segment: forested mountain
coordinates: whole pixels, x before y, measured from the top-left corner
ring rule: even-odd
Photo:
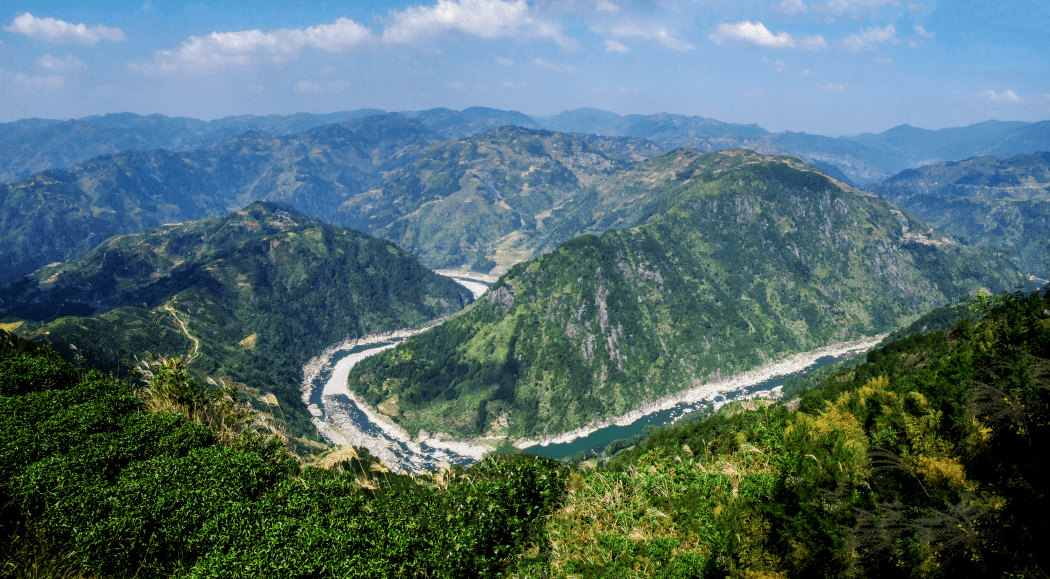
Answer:
[[[1024,272],[1044,280],[1050,278],[1050,153],[1044,152],[1004,158],[988,156],[974,157],[958,162],[939,163],[904,171],[885,181],[868,189],[918,215],[945,233],[959,238],[970,244],[990,247],[1002,252]]]
[[[398,115],[386,115],[323,126],[285,138],[247,132],[211,148],[179,153],[161,150],[133,151],[92,159],[67,171],[47,171],[0,185],[0,258],[4,263],[0,283],[54,262],[78,257],[108,236],[137,232],[146,227],[224,214],[258,200],[282,201],[318,219],[365,230],[412,247],[431,266],[486,264],[485,253],[512,252],[500,261],[514,263],[532,256],[527,242],[520,249],[509,236],[518,229],[528,231],[538,213],[550,210],[585,184],[659,152],[659,148],[641,139],[564,135],[512,127],[462,141],[445,141],[417,120]],[[417,235],[434,236],[435,219],[442,232],[433,239],[420,239]],[[501,250],[500,243],[511,243],[509,250]]]
[[[418,326],[461,309],[473,299],[468,289],[421,266],[417,259],[388,242],[319,222],[282,206],[258,203],[223,217],[171,225],[111,238],[82,258],[49,266],[0,289],[0,309],[8,328],[18,324],[20,335],[47,340],[66,355],[70,344],[94,366],[123,374],[123,364],[149,352],[186,359],[192,371],[224,376],[276,394],[285,407],[293,431],[300,434],[311,431],[298,391],[303,363],[325,347],[349,337]]]
[[[772,133],[755,125],[734,124],[697,116],[689,117],[664,113],[652,115],[626,115],[590,108],[582,108],[538,120],[543,127],[561,131],[590,133],[613,136],[637,136],[646,138],[668,150],[686,146],[706,152],[744,147],[765,154],[783,154],[797,157],[837,177],[834,170],[839,170],[852,182],[864,184],[880,181],[910,167],[942,160],[959,160],[978,155],[1010,156],[1050,149],[1050,120],[1036,123],[989,121],[968,126],[931,130],[902,125],[877,134],[869,133],[853,136],[832,137],[787,131]]]
[[[769,134],[769,132],[755,124],[746,125],[726,122],[698,116],[688,116],[663,113],[648,115],[633,114],[624,116],[590,107],[563,112],[540,121],[545,128],[562,132],[587,133],[610,136],[628,136],[645,138],[668,150],[686,147],[707,152],[741,147],[749,141]]]
[[[1005,260],[953,241],[884,200],[834,181],[798,160],[739,151],[706,154],[683,149],[645,162],[590,187],[590,199],[568,208],[580,229],[618,227],[600,236],[585,234],[534,260],[514,266],[480,301],[453,319],[355,367],[348,385],[374,405],[393,400],[399,409],[396,419],[410,431],[506,434],[527,437],[565,432],[599,418],[624,414],[642,402],[752,368],[789,353],[808,350],[842,340],[889,331],[930,309],[985,287],[994,292],[1024,284],[1022,275]]]
[[[662,429],[605,463],[577,469],[528,455],[488,457],[478,465],[414,477],[391,474],[365,452],[346,448],[305,465],[297,464],[254,413],[246,412],[236,390],[208,388],[173,367],[155,366],[141,387],[77,367],[43,348],[0,331],[0,464],[0,532],[11,539],[0,544],[5,574],[67,576],[381,577],[438,576],[710,578],[719,577],[889,577],[1043,576],[1050,566],[1046,554],[1048,464],[1039,451],[1050,424],[1050,302],[1039,294],[990,299],[976,323],[968,319],[947,330],[912,336],[870,352],[862,364],[839,370],[802,395],[798,409],[730,405],[711,418]]]

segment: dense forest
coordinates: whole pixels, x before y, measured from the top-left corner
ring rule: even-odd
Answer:
[[[1040,537],[1046,537],[1048,468],[1039,451],[1050,432],[1050,298],[1019,294],[978,300],[980,320],[964,319],[948,329],[914,334],[872,350],[860,364],[840,368],[793,403],[752,410],[730,409],[685,425],[658,430],[600,467],[575,468],[527,455],[489,457],[478,465],[417,477],[390,474],[365,453],[343,450],[305,465],[297,462],[269,421],[245,407],[238,387],[222,381],[198,382],[178,360],[156,359],[141,366],[136,379],[118,379],[67,362],[52,351],[4,332],[0,353],[0,457],[4,544],[1,561],[4,576],[137,577],[420,577],[429,576],[704,577],[923,576],[1044,576],[1050,567]]]

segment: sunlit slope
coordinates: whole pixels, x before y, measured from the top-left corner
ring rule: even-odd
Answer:
[[[950,240],[880,198],[844,186],[794,159],[766,157],[745,151],[704,154],[681,150],[643,163],[631,170],[631,179],[599,183],[595,205],[609,202],[621,222],[636,222],[633,227],[577,237],[538,259],[515,266],[477,303],[441,327],[411,339],[398,348],[361,363],[350,376],[350,388],[375,404],[394,400],[394,417],[409,429],[533,436],[565,432],[598,418],[623,414],[642,402],[755,367],[786,354],[890,330],[939,305],[983,287],[995,292],[1022,284],[1021,274],[1006,261]],[[611,213],[581,205],[576,208],[580,224]]]

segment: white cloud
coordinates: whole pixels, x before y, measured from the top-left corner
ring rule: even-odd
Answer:
[[[63,58],[58,58],[46,53],[36,61],[42,67],[55,72],[66,73],[78,70],[82,70],[87,68],[86,63],[82,60],[73,56],[72,54],[68,54]]]
[[[892,58],[875,56],[871,59],[876,63],[885,65],[892,64],[893,60]]]
[[[295,84],[295,90],[302,92],[321,92],[321,86],[311,81],[307,80],[301,80]]]
[[[787,66],[783,61],[779,60],[774,61],[764,57],[762,59],[763,63],[774,68],[778,72],[782,73],[787,70]]]
[[[5,31],[21,34],[30,38],[57,44],[69,44],[94,45],[103,40],[114,42],[120,42],[125,40],[126,36],[120,29],[107,27],[100,24],[90,28],[83,23],[75,24],[49,17],[38,18],[26,12],[14,18],[11,24],[4,27]]]
[[[978,96],[995,103],[1019,103],[1023,100],[1011,90],[1006,90],[1001,92],[997,92],[992,90],[987,90],[978,94]]]
[[[439,0],[433,7],[410,7],[400,12],[391,13],[382,36],[385,43],[405,44],[443,32],[454,31],[486,39],[508,37],[547,38],[567,49],[577,49],[577,42],[563,35],[558,26],[533,17],[532,11],[525,0],[504,1],[500,0]]]
[[[916,12],[923,12],[925,8],[924,4],[920,3],[909,3],[908,6],[909,10]]]
[[[523,90],[529,87],[528,83],[524,82],[501,81],[501,84],[503,87],[508,88],[515,90]]]
[[[800,74],[804,76],[810,76],[815,74],[814,72],[809,69],[803,69]]]
[[[578,74],[578,70],[573,66],[554,63],[537,57],[534,61],[535,66],[544,70],[565,74]]]
[[[501,66],[506,67],[513,67],[515,63],[513,60],[503,57],[496,57],[496,63]]]
[[[618,5],[614,4],[608,0],[599,0],[596,5],[596,10],[599,11],[614,13],[619,12],[620,8]]]
[[[935,33],[929,32],[925,30],[922,26],[916,25],[913,27],[917,34],[922,37],[931,39],[935,38]]]
[[[771,32],[760,22],[741,21],[735,24],[720,24],[715,32],[709,35],[710,39],[718,44],[729,43],[740,45],[782,49],[797,48],[814,51],[828,48],[823,36],[805,36],[797,40],[786,32],[775,34]]]
[[[909,47],[916,49],[920,49],[924,48],[924,41],[913,39],[909,39],[908,42]]]
[[[824,85],[817,85],[818,89],[834,92],[842,92],[846,89],[843,85],[837,85],[829,82]]]
[[[262,60],[273,62],[288,62],[297,59],[301,51],[307,47],[327,52],[345,51],[373,40],[374,36],[370,30],[347,18],[340,18],[333,23],[300,29],[281,29],[267,33],[255,30],[222,33],[214,32],[205,36],[192,36],[176,49],[157,52],[153,63],[134,63],[128,66],[137,70],[164,72],[184,71],[196,73],[211,74],[221,68],[231,66],[246,66]]]
[[[9,84],[16,84],[33,89],[46,88],[54,89],[63,86],[65,78],[59,75],[41,76],[32,76],[21,73],[16,73],[0,69],[0,78],[6,79]]]
[[[815,11],[830,13],[836,15],[846,15],[862,13],[881,6],[891,6],[895,7],[901,5],[897,0],[830,0],[824,3],[813,5]]]
[[[861,32],[852,34],[837,43],[838,47],[849,52],[859,52],[865,50],[872,50],[877,48],[880,43],[887,43],[900,44],[900,40],[896,36],[895,29],[893,24],[889,24],[883,28],[872,27]]]
[[[695,50],[695,45],[675,37],[674,33],[663,27],[645,28],[632,23],[628,23],[620,26],[611,31],[612,35],[622,38],[640,38],[655,41],[667,48],[674,50],[683,51]]]
[[[807,11],[807,9],[802,0],[782,0],[773,5],[773,10],[779,13],[791,15]]]
[[[145,12],[150,12],[152,8],[152,4],[151,0],[146,0],[142,6],[142,10]]]
[[[469,88],[466,84],[460,81],[448,81],[444,84],[448,89],[461,92],[465,91]]]
[[[616,53],[625,54],[630,52],[630,48],[623,44],[614,40],[609,39],[605,41],[606,52],[612,52]]]

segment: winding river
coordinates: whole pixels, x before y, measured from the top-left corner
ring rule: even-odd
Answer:
[[[328,443],[366,448],[394,471],[417,473],[432,471],[453,464],[472,465],[494,448],[499,439],[456,440],[451,437],[422,432],[415,438],[347,389],[347,377],[352,367],[362,359],[394,347],[403,340],[428,328],[370,336],[333,345],[305,365],[301,394],[317,429]],[[570,432],[533,441],[522,441],[518,446],[527,452],[560,459],[582,451],[601,450],[613,440],[635,436],[647,425],[663,426],[709,404],[718,407],[732,400],[779,396],[779,387],[789,377],[870,349],[885,336],[877,336],[847,343],[839,343],[812,351],[793,355],[742,374],[687,390],[650,402],[623,416],[610,418]],[[493,281],[479,276],[466,277],[458,272],[439,272],[451,277],[472,291],[478,298]]]

